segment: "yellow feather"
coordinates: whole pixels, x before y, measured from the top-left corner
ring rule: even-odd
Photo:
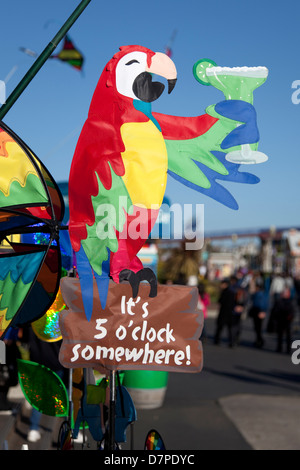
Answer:
[[[133,205],[154,209],[158,209],[161,205],[165,193],[167,178],[168,162],[166,146],[163,137],[161,133],[151,120],[145,123],[127,123],[122,125],[121,130],[121,134],[125,147],[125,152],[122,153],[125,169],[125,173],[123,179],[130,196]]]

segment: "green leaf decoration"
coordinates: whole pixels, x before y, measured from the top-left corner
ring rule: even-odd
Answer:
[[[56,417],[63,417],[68,416],[69,407],[68,394],[64,384],[58,375],[48,368],[37,363],[25,360],[18,359],[18,374],[20,386],[25,397],[32,407],[36,409],[43,414]]]

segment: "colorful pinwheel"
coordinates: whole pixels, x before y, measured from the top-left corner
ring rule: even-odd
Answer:
[[[64,214],[64,202],[58,187],[46,168],[28,146],[10,129],[0,121],[0,162],[1,166],[0,181],[0,331],[1,338],[9,327],[19,327],[37,320],[48,310],[55,299],[58,291],[61,272],[61,256],[59,242],[59,232]],[[30,243],[23,241],[26,234],[36,235],[36,240]]]
[[[146,437],[144,448],[144,450],[166,450],[165,445],[161,436],[157,430],[153,429],[148,432],[148,433]]]

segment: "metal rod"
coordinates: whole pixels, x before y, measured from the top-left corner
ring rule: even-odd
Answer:
[[[34,63],[7,99],[5,105],[4,103],[0,109],[0,121],[1,121],[19,97],[44,64],[56,48],[57,46],[78,18],[91,1],[92,0],[82,0],[81,2],[54,37],[39,56]]]
[[[109,417],[109,450],[111,451],[115,450],[115,421],[116,399],[116,373],[113,369],[113,371],[110,371],[110,396]]]
[[[82,442],[82,448],[83,450],[86,444],[86,423],[85,419],[83,419],[81,424],[82,424],[83,441]],[[85,389],[84,393],[87,394],[87,369],[85,368],[83,368],[83,375],[85,387]],[[83,407],[82,410],[83,412]]]
[[[72,398],[73,384],[73,368],[69,369],[69,381],[68,388],[69,406],[69,411],[70,427],[72,423],[73,409],[73,402]]]

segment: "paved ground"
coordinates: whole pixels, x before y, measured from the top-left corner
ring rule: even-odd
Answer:
[[[140,419],[135,425],[138,445],[142,445],[142,437],[151,423],[164,435],[166,446],[170,449],[227,450],[281,450],[300,450],[300,366],[293,365],[290,355],[274,353],[277,344],[273,335],[266,336],[266,343],[263,350],[254,349],[253,344],[254,338],[251,324],[247,319],[243,327],[241,345],[234,349],[228,348],[226,340],[219,346],[213,345],[211,336],[214,330],[214,319],[210,318],[207,322],[208,337],[204,343],[204,368],[200,374],[170,374],[167,392],[163,408],[155,410],[138,410]],[[295,330],[295,340],[300,334]]]
[[[124,450],[130,449],[133,441],[133,449],[143,450],[145,437],[150,428],[155,428],[162,434],[167,450],[300,450],[300,367],[292,363],[290,355],[275,353],[276,343],[274,335],[267,335],[263,351],[253,347],[254,337],[252,325],[248,320],[244,320],[240,345],[233,349],[228,347],[225,332],[223,342],[218,346],[214,345],[212,339],[215,323],[215,311],[212,310],[206,324],[206,337],[203,345],[204,351],[204,368],[200,374],[170,373],[165,399],[162,407],[151,410],[137,409],[138,418],[132,429],[127,430],[127,442],[123,446]],[[20,449],[27,444],[29,449],[54,449],[60,420],[43,416],[42,440],[35,444],[28,444],[27,439],[29,409],[24,405],[10,429],[8,423],[13,421],[10,415],[0,415],[0,448]],[[18,402],[23,398],[16,386],[13,399]],[[300,333],[296,324],[294,339],[299,339]]]

